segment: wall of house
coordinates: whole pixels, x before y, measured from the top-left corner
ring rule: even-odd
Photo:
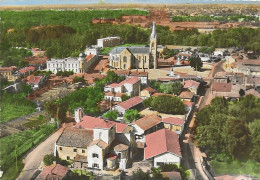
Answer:
[[[196,94],[197,94],[197,88],[196,88],[193,86],[192,86],[188,88],[190,91]]]
[[[71,159],[73,160],[78,153],[78,155],[87,156],[88,151],[87,148],[83,148],[71,147],[62,146],[56,145],[56,149],[59,157],[62,159],[68,160],[67,159],[68,155],[70,160]],[[85,152],[85,153],[81,151],[84,150]],[[74,151],[75,149],[76,151],[76,152]]]
[[[124,112],[127,111],[120,106],[117,105],[112,108],[112,109],[117,111],[118,112],[120,116],[126,113]]]
[[[145,90],[140,92],[140,97],[144,99],[151,97],[150,93],[148,92],[150,91]]]
[[[103,170],[103,159],[104,155],[103,151],[99,146],[95,145],[91,146],[88,147],[88,152],[87,156],[88,166],[89,168],[93,168],[94,163],[95,164],[98,164],[98,168],[96,169],[100,169]],[[98,154],[98,157],[93,157],[94,152],[96,154]]]
[[[106,87],[108,86],[104,87],[104,92],[113,92],[114,91],[112,87]]]
[[[171,163],[180,164],[181,158],[178,156],[168,152],[165,153],[160,155],[159,155],[153,158],[154,163],[154,167],[158,167],[157,163]]]
[[[102,140],[108,144],[112,143],[112,142],[115,138],[115,126],[111,127],[110,129],[94,128],[94,133],[93,131],[94,136],[93,140],[97,140],[101,139]]]

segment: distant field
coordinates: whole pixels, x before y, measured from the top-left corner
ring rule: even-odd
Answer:
[[[254,177],[260,177],[260,163],[259,163],[255,161],[249,160],[246,162],[237,161],[227,162],[221,162],[214,160],[212,160],[211,163],[215,172],[217,175],[230,174],[239,175],[241,174],[250,175]]]

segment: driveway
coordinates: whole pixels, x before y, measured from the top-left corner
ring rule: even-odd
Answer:
[[[64,129],[64,127],[61,128],[49,137],[43,142],[39,145],[25,157],[24,162],[25,165],[17,180],[29,180],[33,175],[35,170],[39,168],[41,161],[42,163],[43,157],[47,154],[48,154],[52,153],[54,148],[54,144]]]

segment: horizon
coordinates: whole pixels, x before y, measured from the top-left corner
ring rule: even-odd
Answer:
[[[27,0],[0,0],[0,6],[24,6],[33,5],[31,6],[40,5],[95,5],[102,4],[106,5],[113,4],[244,4],[242,5],[250,4],[248,5],[260,4],[260,0],[130,0],[130,1],[126,3],[122,2],[119,2],[116,0],[73,0],[75,1],[69,0],[41,0],[37,1]]]

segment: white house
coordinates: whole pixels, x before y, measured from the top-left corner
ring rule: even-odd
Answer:
[[[156,115],[155,114],[151,114],[135,121],[131,124],[134,128],[134,132],[136,141],[143,142],[145,142],[145,135],[146,135],[153,132],[159,130],[157,129],[162,129],[164,127],[162,121],[162,119]]]
[[[98,39],[97,40],[97,46],[102,48],[107,47],[112,47],[118,45],[122,44],[121,43],[121,37],[117,36],[113,37],[109,37]]]
[[[145,138],[146,146],[144,150],[144,158],[145,160],[149,160],[153,162],[154,167],[157,167],[161,165],[166,163],[169,164],[169,163],[180,164],[182,156],[178,136],[176,133],[171,131],[167,129],[161,129],[150,134],[146,135],[146,140]]]
[[[118,101],[122,101],[121,97],[123,94],[127,95],[131,97],[136,96],[138,96],[140,92],[140,86],[141,80],[137,77],[130,77],[132,78],[128,78],[123,81],[119,83],[113,83],[108,85],[104,87],[105,97],[105,99],[109,100]]]
[[[178,134],[179,135],[181,135],[183,131],[185,122],[185,120],[183,119],[178,118],[174,117],[167,117],[169,118],[165,118],[162,120],[164,124],[164,127]]]

